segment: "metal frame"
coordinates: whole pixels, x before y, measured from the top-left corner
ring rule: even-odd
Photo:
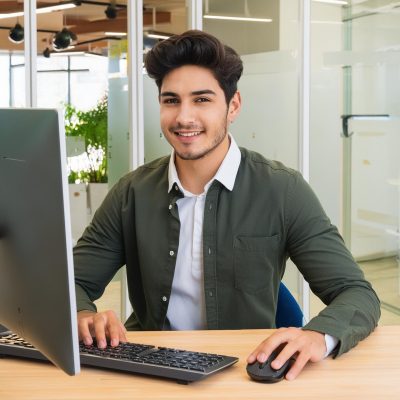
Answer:
[[[343,189],[342,198],[342,217],[343,237],[346,244],[349,249],[351,248],[351,207],[352,201],[351,196],[352,178],[351,174],[352,154],[352,139],[350,135],[349,137],[344,137],[342,146],[343,156],[342,185]],[[343,67],[343,114],[348,115],[352,114],[352,65],[347,65]],[[352,7],[351,6],[344,8],[343,13],[344,26],[343,47],[345,51],[352,51],[352,21],[351,17],[352,11]]]
[[[143,0],[128,0],[128,86],[129,108],[131,112],[129,120],[130,144],[130,166],[132,170],[136,168],[144,163],[144,124],[143,101],[143,6]]]
[[[24,47],[25,69],[25,89],[26,107],[37,107],[37,34],[36,11],[36,0],[24,0],[24,35],[25,37],[24,41],[25,45]]]
[[[129,110],[131,111],[129,115],[129,129],[130,147],[129,151],[130,169],[133,170],[144,163],[144,123],[143,100],[143,4],[143,0],[128,0],[127,8],[128,22],[128,88]],[[129,300],[126,270],[124,270],[121,279],[121,316],[124,321],[129,317],[133,310]]]
[[[311,14],[311,0],[304,0],[300,2],[300,65],[299,88],[299,149],[299,169],[306,181],[309,182],[310,172],[310,166],[309,162],[310,156],[310,36]],[[299,273],[299,277],[298,284],[300,301],[305,320],[308,321],[310,317],[310,292],[309,285]]]
[[[202,30],[203,28],[203,1],[201,0],[186,0],[187,10],[187,19],[188,23],[187,24],[189,29],[191,29]]]

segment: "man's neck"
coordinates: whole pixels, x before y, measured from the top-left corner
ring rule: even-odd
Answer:
[[[219,146],[202,158],[195,160],[186,160],[182,159],[178,156],[175,156],[175,166],[181,183],[185,190],[197,195],[203,193],[205,185],[215,176],[229,149],[230,141],[228,134],[226,136]]]

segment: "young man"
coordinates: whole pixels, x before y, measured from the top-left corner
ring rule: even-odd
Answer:
[[[241,109],[241,98],[236,86],[242,72],[242,62],[234,50],[221,44],[215,37],[199,31],[190,31],[159,43],[147,55],[145,62],[149,75],[154,78],[159,89],[161,129],[173,149],[171,156],[162,158],[141,167],[121,179],[110,192],[75,248],[76,288],[77,292],[79,335],[85,343],[90,344],[94,335],[100,348],[105,346],[108,338],[113,346],[125,339],[125,329],[112,311],[97,313],[93,301],[101,296],[106,286],[120,267],[126,264],[130,299],[134,312],[125,324],[128,329],[154,330],[173,329],[229,329],[274,327],[278,288],[285,269],[286,260],[289,256],[327,307],[302,329],[290,328],[280,329],[254,349],[247,362],[263,362],[280,343],[288,343],[272,364],[276,369],[294,354],[297,359],[286,377],[293,380],[308,361],[317,362],[330,353],[341,355],[370,333],[376,325],[380,315],[379,300],[346,248],[336,228],[331,225],[311,189],[298,173],[277,162],[267,160],[257,153],[238,147],[228,130]]]

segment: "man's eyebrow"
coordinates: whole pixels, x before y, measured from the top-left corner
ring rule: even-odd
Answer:
[[[213,90],[207,89],[203,89],[205,90],[199,90],[191,92],[191,95],[194,96],[202,95],[207,94],[216,95],[216,94]],[[165,92],[160,93],[160,97],[179,97],[179,95],[177,93],[169,91],[165,91]]]
[[[209,89],[203,89],[205,90],[200,90],[192,92],[190,93],[193,95],[199,95],[208,94],[215,95],[217,94],[213,91]]]
[[[178,97],[178,94],[177,94],[173,92],[169,92],[168,91],[160,93],[160,97]]]

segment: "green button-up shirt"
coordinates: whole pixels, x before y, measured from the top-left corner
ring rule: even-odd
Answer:
[[[289,256],[311,286],[311,290],[328,306],[303,328],[329,334],[339,339],[337,355],[347,351],[374,329],[380,316],[379,300],[344,244],[336,228],[330,222],[313,192],[299,173],[277,162],[267,160],[259,154],[242,148],[240,165],[232,192],[215,180],[207,192],[204,214],[203,245],[204,287],[206,302],[207,329],[274,328],[278,289]],[[96,310],[93,301],[99,298],[117,270],[126,264],[129,296],[134,312],[126,323],[127,329],[160,330],[164,328],[179,243],[180,223],[176,201],[183,196],[176,185],[168,193],[168,169],[169,157],[164,157],[139,168],[123,177],[110,191],[74,250],[75,274],[78,310]]]

